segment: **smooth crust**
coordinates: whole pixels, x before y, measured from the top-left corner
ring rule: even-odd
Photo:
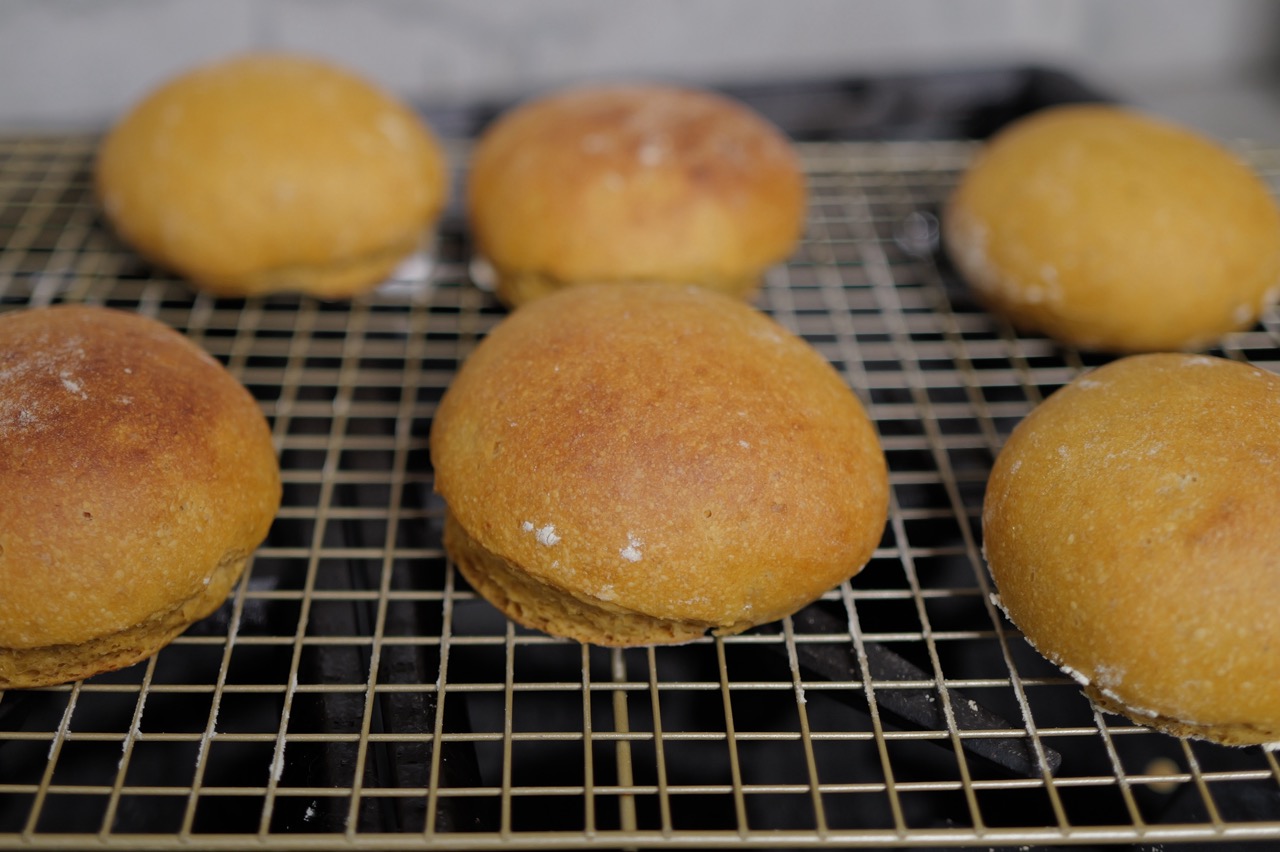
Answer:
[[[383,281],[405,257],[424,243],[445,202],[448,178],[441,148],[421,119],[403,103],[348,71],[314,59],[284,54],[249,54],[187,72],[152,92],[123,117],[102,142],[96,166],[96,189],[105,213],[119,235],[154,262],[185,276],[200,288],[231,297],[292,290],[333,299],[363,292]]]
[[[279,470],[266,421],[253,397],[218,363],[182,335],[153,320],[130,313],[91,307],[57,307],[0,314],[0,494],[0,682],[0,690],[57,683],[128,665],[155,652],[189,624],[218,608],[268,530],[282,497]]]
[[[1086,374],[1052,395],[1015,429],[993,467],[985,500],[983,524],[986,556],[1005,611],[1038,650],[1077,679],[1106,708],[1170,733],[1234,744],[1280,741],[1280,502],[1280,376],[1240,363],[1199,355],[1155,354],[1127,357]]]
[[[576,283],[663,281],[696,284],[746,298],[758,289],[763,270],[791,254],[804,226],[806,194],[803,175],[794,149],[779,130],[741,104],[710,92],[659,85],[637,84],[575,88],[540,98],[509,111],[484,132],[473,153],[467,193],[470,223],[478,248],[497,271],[497,295],[514,306]]]
[[[1195,133],[1122,108],[1107,106],[1067,106],[1041,111],[1012,125],[994,137],[965,174],[944,213],[944,238],[949,255],[978,298],[990,309],[1005,316],[1022,329],[1041,332],[1069,344],[1090,349],[1131,352],[1205,348],[1227,332],[1251,326],[1280,290],[1280,213],[1266,185],[1230,152]]]
[[[520,308],[501,323],[470,355],[439,406],[430,437],[436,485],[451,513],[445,547],[477,590],[519,623],[589,643],[625,645],[687,641],[708,632],[731,633],[790,614],[858,571],[869,559],[884,530],[888,492],[885,460],[867,415],[838,374],[808,345],[739,300],[690,286],[652,284],[644,287],[591,286],[573,287]]]

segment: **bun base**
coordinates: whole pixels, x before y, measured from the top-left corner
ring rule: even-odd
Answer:
[[[192,624],[210,615],[220,607],[243,572],[249,555],[239,549],[228,553],[214,569],[202,591],[141,623],[117,632],[74,645],[55,645],[30,648],[0,648],[0,691],[56,685],[127,667],[155,654]]]
[[[187,275],[198,288],[214,295],[225,297],[247,297],[277,293],[298,293],[321,299],[346,299],[366,293],[387,279],[402,261],[421,247],[421,241],[414,239],[356,257],[348,258],[322,265],[299,265],[256,271],[233,277],[209,277],[190,270],[178,270],[182,274]]]
[[[496,279],[494,290],[496,295],[506,305],[516,307],[573,286],[585,283],[613,283],[625,286],[643,286],[651,281],[632,281],[628,280],[610,281],[599,279],[588,282],[564,280],[542,272],[523,270],[503,270],[491,263]],[[680,279],[678,283],[692,284],[707,289],[749,301],[756,295],[762,285],[762,275],[752,274],[732,278],[702,279],[694,275]]]
[[[589,644],[617,647],[686,643],[702,637],[711,629],[717,635],[731,635],[751,627],[750,622],[727,625],[653,617],[545,583],[480,545],[449,513],[446,518],[444,533],[445,549],[469,584],[483,597],[512,620],[526,627]]]
[[[1280,731],[1267,729],[1246,723],[1207,725],[1180,720],[1131,708],[1106,691],[1091,684],[1082,687],[1084,693],[1097,707],[1105,712],[1126,717],[1137,724],[1155,729],[1176,737],[1198,739],[1229,746],[1246,746],[1280,742]]]

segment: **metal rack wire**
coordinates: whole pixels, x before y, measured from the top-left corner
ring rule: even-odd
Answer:
[[[801,146],[813,190],[809,233],[795,257],[770,275],[759,304],[816,346],[862,396],[882,435],[894,486],[890,523],[869,567],[800,615],[737,637],[622,651],[585,647],[516,628],[468,590],[440,549],[441,503],[433,494],[426,441],[433,410],[459,363],[504,311],[468,279],[469,244],[456,216],[446,220],[430,274],[421,261],[372,295],[344,304],[280,296],[239,302],[202,295],[138,260],[100,225],[89,186],[93,138],[0,138],[0,310],[79,300],[140,311],[185,331],[221,360],[256,394],[272,424],[284,471],[285,502],[270,536],[227,605],[143,665],[63,687],[0,693],[0,848],[557,848],[1060,845],[1280,839],[1280,770],[1273,752],[1180,741],[1097,712],[1070,681],[1031,651],[991,603],[978,523],[984,479],[1004,436],[1045,394],[1099,360],[1014,332],[974,306],[937,251],[937,210],[973,151],[967,143],[812,144]],[[1225,341],[1224,354],[1280,370],[1280,316]],[[1280,152],[1256,147],[1247,153],[1270,180],[1280,178]]]

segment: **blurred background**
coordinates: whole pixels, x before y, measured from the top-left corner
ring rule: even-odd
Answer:
[[[1067,71],[1101,91],[1222,137],[1280,138],[1280,4],[1262,0],[887,0],[483,0],[111,0],[5,0],[0,6],[0,131],[100,129],[152,86],[186,66],[250,48],[286,48],[316,53],[347,64],[422,106],[500,100],[584,78],[643,76],[715,84],[821,78],[839,79],[875,74],[1035,65]]]

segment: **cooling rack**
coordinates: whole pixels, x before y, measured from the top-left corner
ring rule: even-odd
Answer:
[[[891,468],[892,508],[884,537],[867,569],[794,617],[741,635],[672,647],[613,650],[580,646],[515,627],[472,593],[441,551],[442,504],[432,491],[427,441],[433,410],[461,361],[505,311],[469,278],[469,244],[455,209],[446,219],[433,259],[417,258],[377,292],[346,304],[279,296],[241,301],[198,295],[121,247],[99,221],[89,190],[93,137],[0,138],[0,310],[79,300],[142,312],[184,331],[222,361],[257,397],[272,425],[285,480],[283,507],[269,537],[226,606],[144,664],[62,687],[0,693],[0,848],[375,849],[1005,846],[1280,841],[1280,771],[1274,753],[1177,740],[1094,710],[1070,680],[1033,653],[995,607],[980,553],[980,505],[988,467],[1011,427],[1048,393],[1099,360],[1013,331],[974,306],[938,251],[938,208],[974,150],[967,142],[802,144],[813,194],[807,235],[793,259],[770,274],[758,304],[819,349],[859,393],[878,427]],[[1225,341],[1221,354],[1280,370],[1280,316]],[[1269,181],[1280,177],[1280,152],[1258,146],[1244,150]]]

